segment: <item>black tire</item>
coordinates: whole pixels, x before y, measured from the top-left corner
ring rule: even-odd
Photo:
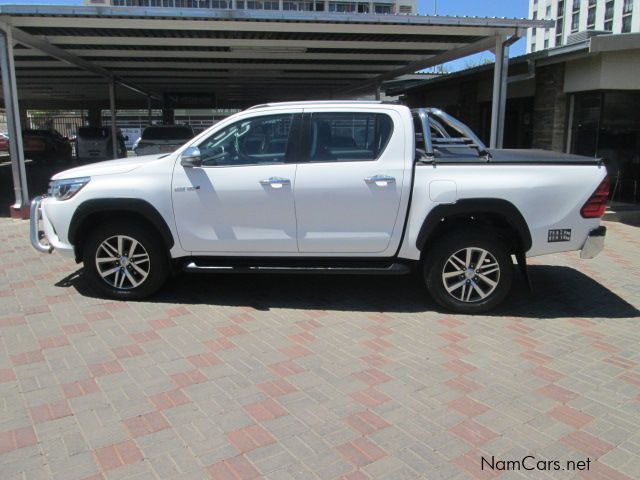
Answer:
[[[153,231],[130,221],[107,222],[98,226],[95,230],[88,235],[83,248],[83,260],[85,273],[89,281],[106,297],[125,300],[132,300],[145,298],[155,293],[162,287],[169,275],[168,253],[163,243]],[[122,237],[122,252],[126,258],[130,253],[137,258],[133,266],[134,260],[125,258],[122,264],[116,251],[112,250],[113,262],[104,260],[108,257],[106,248],[110,246],[117,248],[118,242],[118,237]],[[103,278],[104,273],[120,266],[120,271],[107,276]],[[139,274],[140,270],[147,271],[146,278]],[[100,255],[100,264],[103,274],[100,273],[97,260]],[[132,279],[141,282],[136,286],[128,279]],[[109,243],[104,248],[100,248],[104,241]],[[148,262],[144,261],[143,253],[147,254]],[[126,251],[134,245],[133,252]],[[137,245],[126,238],[136,240]]]
[[[508,248],[500,238],[480,230],[481,231],[455,232],[443,236],[429,248],[423,264],[423,272],[427,288],[433,299],[444,308],[458,313],[475,314],[486,312],[494,308],[503,301],[511,289],[513,276],[513,262]],[[466,261],[467,249],[470,249],[470,262]],[[483,266],[475,265],[484,257]],[[494,271],[493,263],[497,263],[498,271]],[[450,292],[447,288],[451,289],[464,282],[464,283]],[[482,258],[483,250],[488,254]],[[487,295],[482,298],[480,291]],[[466,262],[472,267],[469,271]],[[495,286],[488,282],[494,282]]]

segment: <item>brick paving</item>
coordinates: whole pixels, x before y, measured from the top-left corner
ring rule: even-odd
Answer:
[[[638,479],[640,470],[640,229],[610,222],[606,252],[593,261],[580,261],[575,253],[533,259],[531,271],[536,291],[530,294],[519,279],[508,303],[490,316],[469,317],[438,311],[414,278],[342,278],[271,276],[180,276],[150,302],[114,302],[98,298],[85,285],[78,265],[57,255],[43,256],[27,245],[28,223],[0,218],[0,478],[7,479],[311,479],[446,479],[483,478]],[[481,457],[517,461],[528,454],[539,460],[591,460],[589,471],[506,471],[482,469]]]

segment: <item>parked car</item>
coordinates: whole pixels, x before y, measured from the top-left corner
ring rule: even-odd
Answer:
[[[150,126],[145,128],[142,133],[141,138],[137,140],[133,147],[134,152],[138,155],[145,155],[172,152],[194,137],[194,133],[191,127],[182,125],[163,125],[161,126]]]
[[[606,229],[599,224],[605,210],[609,186],[605,167],[599,159],[544,151],[487,149],[468,127],[438,109],[416,109],[377,102],[310,102],[261,105],[228,117],[171,154],[112,161],[72,169],[53,176],[48,197],[39,197],[32,203],[31,240],[39,251],[59,250],[84,263],[86,278],[106,295],[118,299],[143,298],[159,290],[173,269],[191,272],[275,272],[345,274],[404,274],[418,269],[435,301],[450,310],[467,313],[485,312],[502,302],[512,285],[513,255],[526,275],[526,257],[581,249],[581,258],[593,258],[603,249]]]
[[[25,157],[33,160],[37,162],[53,162],[59,160],[71,161],[73,153],[71,141],[54,129],[25,129],[23,132],[23,149]]]
[[[0,152],[4,152],[8,153],[10,148],[8,135],[4,133],[0,133]]]
[[[113,151],[111,127],[79,127],[77,132],[76,141],[76,156],[79,161],[113,159]],[[127,156],[127,151],[125,143],[126,139],[118,128],[117,135],[117,141],[118,145],[117,158],[122,158]]]

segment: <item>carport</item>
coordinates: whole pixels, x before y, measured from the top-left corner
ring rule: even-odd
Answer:
[[[161,105],[170,120],[171,107],[183,100],[200,101],[222,107],[241,107],[272,101],[358,97],[366,93],[379,92],[382,82],[483,51],[492,50],[496,56],[493,91],[491,146],[501,147],[505,107],[509,45],[523,36],[528,28],[552,26],[548,21],[517,19],[266,11],[157,8],[2,6],[0,10],[0,65],[11,153],[12,170],[16,201],[11,208],[15,216],[26,216],[29,202],[21,137],[20,112],[32,108],[62,108],[77,107],[110,108],[114,133],[116,108],[151,108],[152,104]]]

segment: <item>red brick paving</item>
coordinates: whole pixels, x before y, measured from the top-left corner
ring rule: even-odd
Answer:
[[[43,479],[54,478],[54,468],[75,469],[79,458],[68,451],[93,452],[97,473],[75,474],[95,480],[116,477],[165,478],[165,464],[184,472],[185,477],[231,479],[314,477],[351,480],[400,477],[493,478],[501,473],[480,469],[480,456],[494,451],[554,455],[555,450],[574,458],[592,457],[592,470],[575,474],[585,480],[628,480],[638,478],[637,432],[640,427],[640,359],[635,339],[640,298],[640,234],[629,226],[613,225],[603,255],[587,263],[571,253],[531,260],[535,292],[529,295],[517,284],[505,308],[487,316],[467,317],[438,312],[411,279],[242,278],[182,277],[152,299],[138,302],[106,301],[84,291],[75,263],[58,255],[42,256],[28,248],[26,224],[0,221],[0,238],[5,246],[0,256],[0,376],[3,410],[0,438],[0,464],[18,478],[27,478],[36,467]],[[21,278],[8,278],[9,265],[22,272]]]
[[[240,455],[268,445],[275,442],[275,440],[271,434],[260,425],[252,425],[236,431],[230,432],[226,434],[229,441],[238,451]]]
[[[164,416],[158,410],[147,414],[142,415],[130,418],[123,421],[126,428],[132,437],[135,438],[152,433],[157,432],[170,427],[170,426]]]
[[[127,441],[94,450],[94,453],[97,461],[100,467],[105,473],[115,469],[144,460],[142,454],[136,445],[133,441]]]

